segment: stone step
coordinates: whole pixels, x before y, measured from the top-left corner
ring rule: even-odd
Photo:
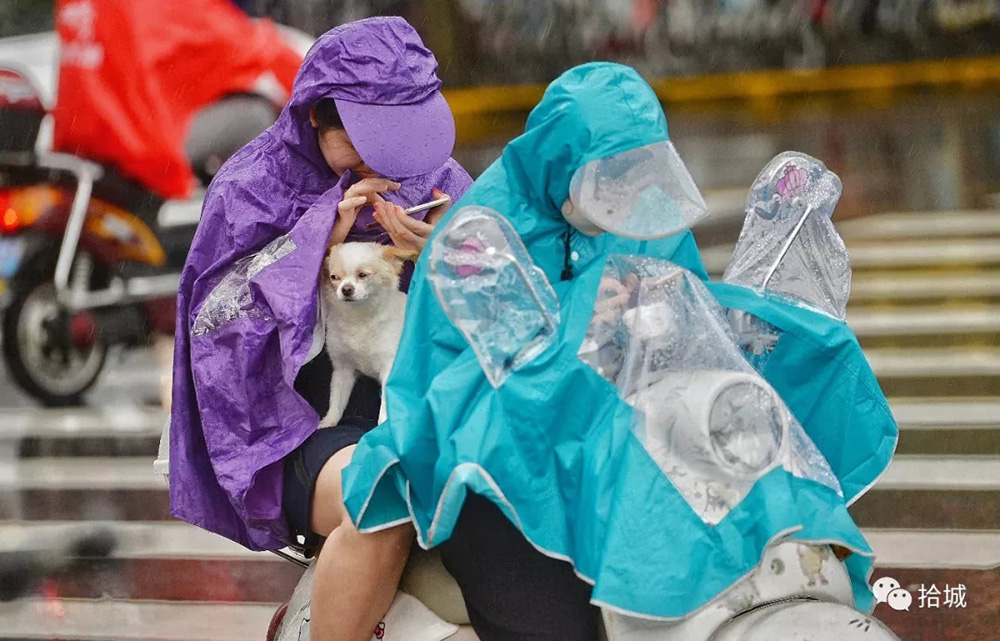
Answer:
[[[83,599],[96,598],[156,601],[231,603],[235,602],[258,603],[281,602],[288,599],[302,575],[303,569],[270,553],[265,553],[276,561],[263,559],[157,558],[86,560],[79,563],[73,570],[57,573],[52,577],[62,597]]]
[[[34,598],[0,608],[0,626],[5,640],[14,641],[61,639],[68,641],[91,641],[98,638],[129,641],[257,641],[263,637],[278,603],[203,603],[71,598]],[[877,565],[872,578],[893,577],[914,597],[909,611],[894,611],[883,603],[877,606],[872,616],[883,622],[901,638],[910,641],[936,641],[942,639],[988,639],[993,632],[991,621],[997,617],[997,594],[1000,589],[1000,573],[993,571],[883,567]],[[961,585],[964,607],[948,606],[943,593],[947,587],[953,596]],[[938,602],[926,595],[938,592]]]
[[[111,532],[117,542],[113,558],[134,560],[147,559],[226,560],[239,559],[259,561],[280,561],[280,557],[264,552],[253,552],[223,537],[183,522],[133,521],[91,519],[84,523],[76,521],[16,521],[0,522],[0,553],[16,550],[53,547],[60,541],[71,540],[88,531],[99,529]]]
[[[850,301],[851,308],[860,307],[874,303],[920,303],[954,301],[972,303],[985,301],[990,302],[1000,301],[1000,270],[922,270],[918,271],[894,272],[878,271],[855,273],[852,278]]]
[[[120,458],[110,473],[108,458],[82,458],[60,459],[25,459],[18,464],[17,482],[0,495],[0,518],[10,521],[41,520],[51,521],[134,520],[162,521],[169,519],[169,504],[165,482],[152,470],[148,457]],[[969,529],[1000,529],[1000,510],[995,509],[1000,499],[1000,456],[996,455],[897,454],[888,470],[869,493],[851,508],[862,526],[887,527],[946,527]],[[909,428],[904,422],[902,431],[904,443],[910,433],[933,433],[932,429]]]
[[[153,470],[152,459],[148,456],[120,457],[101,456],[97,457],[43,457],[22,459],[14,462],[9,471],[9,486],[21,490],[73,490],[84,489],[97,491],[108,490],[166,490],[167,486],[165,479]]]
[[[1000,398],[959,398],[952,399],[917,399],[895,398],[889,402],[900,429],[900,436],[896,454],[983,455],[1000,455]]]
[[[890,399],[890,405],[894,416],[899,424],[908,430],[929,430],[962,428],[966,427],[973,428],[995,429],[1000,428],[1000,398],[982,398],[971,397],[948,399],[926,399],[898,398]]]
[[[879,380],[882,390],[889,397],[985,396],[990,397],[1000,395],[1000,348],[965,346],[960,349],[935,347],[921,348],[869,348],[864,351]]]
[[[884,623],[903,641],[983,641],[996,638],[997,622],[1000,615],[1000,570],[941,569],[882,567],[877,562],[872,577],[873,582],[884,577],[892,577],[911,593],[913,600],[909,610],[895,611],[886,604],[878,604],[872,614]],[[948,606],[945,596],[946,587],[953,596],[957,596],[957,588],[964,588],[964,607],[959,607],[955,600]],[[937,544],[969,542],[954,539],[950,541],[937,540]],[[936,591],[938,602],[932,596]]]
[[[127,641],[256,641],[263,638],[278,604],[246,603],[185,603],[130,601],[107,599],[62,599],[36,598],[10,605],[0,611],[0,627],[4,639],[14,640],[41,639],[62,639],[68,641],[103,639]]]
[[[57,439],[75,439],[81,436],[115,438],[119,437],[126,438],[158,436],[168,418],[168,414],[164,410],[124,405],[116,405],[100,408],[83,407],[60,409],[5,409],[0,424],[0,441],[33,437]]]
[[[939,529],[949,530],[956,529],[981,531],[1000,530],[1000,516],[996,507],[1000,498],[996,490],[968,490],[888,489],[877,486],[850,506],[850,513],[858,524],[867,528]]]
[[[145,454],[155,455],[158,449],[160,434],[169,416],[163,410],[125,405],[116,405],[100,408],[40,409],[25,409],[5,410],[0,425],[0,446],[17,442],[18,457],[53,456],[137,456]]]
[[[989,334],[1000,334],[1000,305],[992,304],[985,304],[976,306],[924,306],[851,308],[848,313],[847,322],[859,338],[890,336],[895,337],[948,335]]]
[[[891,269],[896,270],[918,268],[992,266],[1000,265],[1000,238],[981,238],[957,239],[917,239],[901,241],[857,242],[848,245],[853,272],[878,269]],[[710,276],[718,277],[723,273],[732,255],[733,246],[704,247],[701,254]]]
[[[128,488],[95,490],[84,487],[79,488],[21,489],[9,486],[0,488],[0,520],[57,520],[87,521],[92,520],[171,521],[168,489],[164,485],[156,489],[132,489]]]
[[[903,306],[882,304],[877,306],[849,308],[847,321],[856,334],[863,348],[943,348],[964,349],[970,346],[1000,346],[1000,304],[936,305],[921,305]]]
[[[980,455],[933,455],[897,454],[886,472],[873,489],[851,506],[851,512],[857,522],[864,527],[887,528],[931,528],[977,530],[1000,530],[1000,510],[996,509],[1000,501],[1000,456]]]
[[[33,435],[20,439],[19,458],[49,458],[55,462],[62,457],[128,457],[138,461],[144,456],[150,461],[157,453],[160,423],[166,414],[151,411],[143,414],[144,418],[128,420],[109,411],[79,409],[75,410],[28,410],[11,413],[12,421],[5,427],[0,427],[0,443],[6,438],[14,439],[21,434]],[[890,404],[902,431],[898,452],[904,454],[1000,454],[1000,398],[982,397],[892,398]],[[40,500],[40,495],[51,490],[36,488],[23,490],[33,493],[32,505],[47,505],[52,502]],[[138,506],[142,513],[149,514],[152,507],[157,507],[157,514],[165,512],[158,500]],[[81,513],[66,500],[60,498],[55,504],[74,513]],[[140,461],[136,465],[137,473],[145,478],[146,470]],[[119,505],[135,503],[123,495]],[[143,502],[151,497],[143,495]],[[109,416],[110,423],[103,422]]]
[[[278,603],[288,597],[302,570],[288,563],[244,560],[111,559],[99,564],[85,565],[74,573],[56,576],[45,598],[28,599],[0,608],[0,627],[4,639],[88,639],[103,638],[126,639],[259,639]],[[957,610],[968,617],[980,616],[996,610],[995,594],[1000,585],[1000,532],[946,532],[922,530],[865,529],[865,535],[877,556],[872,581],[891,576],[915,597],[909,616],[948,617]],[[883,604],[878,606],[874,614],[898,631],[908,619],[899,618]],[[963,608],[947,604],[943,594],[947,585],[950,593],[958,586],[964,586]],[[942,598],[936,603],[925,598],[936,591]]]
[[[229,564],[235,568],[242,564],[252,566],[298,567],[269,552],[252,552],[224,538],[184,523],[174,522],[115,522],[91,521],[84,524],[68,522],[34,522],[0,523],[0,552],[46,547],[76,532],[98,528],[111,532],[119,543],[109,559],[94,561],[139,562],[215,562]],[[876,555],[880,567],[905,567],[989,569],[1000,566],[1000,531],[962,530],[947,531],[938,529],[863,527],[864,534]]]
[[[1000,235],[1000,210],[958,210],[952,211],[891,212],[836,222],[836,228],[847,243],[872,240],[894,241],[903,239],[972,237],[973,238]]]
[[[55,578],[62,598],[105,598],[177,601],[260,602],[280,601],[290,594],[303,569],[270,553],[251,553],[230,542],[213,542],[208,539],[213,536],[186,525],[170,523],[107,523],[100,526],[110,529],[121,543],[109,559],[83,561],[79,567],[59,573]],[[1000,531],[983,531],[865,527],[863,532],[875,554],[879,568],[901,568],[986,570],[1000,567]],[[3,533],[19,540],[29,538],[46,540],[60,532],[70,532],[72,524],[29,523],[3,525]],[[0,551],[23,549],[24,544],[5,541]],[[184,534],[182,529],[189,529],[194,534]]]
[[[1000,491],[1000,457],[987,455],[973,456],[897,455],[876,486],[880,490],[902,490],[913,491],[917,490],[940,491],[944,490],[967,491],[985,491],[996,492]]]

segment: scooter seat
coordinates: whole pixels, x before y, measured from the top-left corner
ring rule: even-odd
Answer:
[[[468,615],[458,585],[445,568],[436,550],[425,551],[415,546],[401,582],[401,590],[418,600],[435,615],[446,622],[458,626],[458,630],[447,637],[447,641],[480,641],[469,624]],[[285,615],[272,636],[275,641],[303,641],[308,638],[307,625],[311,618],[310,605],[315,564],[311,564],[301,578],[287,606]]]
[[[414,546],[400,584],[401,589],[420,601],[439,617],[448,622],[458,625],[469,625],[468,613],[458,584],[444,566],[437,549],[427,550]]]

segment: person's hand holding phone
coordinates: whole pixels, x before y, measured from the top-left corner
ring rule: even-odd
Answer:
[[[403,207],[382,200],[374,204],[374,220],[385,229],[395,247],[418,252],[422,250],[436,225],[450,207],[450,201],[431,209],[423,221],[411,217]],[[435,200],[449,197],[439,189],[433,189],[433,196]]]
[[[354,224],[361,209],[368,204],[377,205],[385,202],[378,192],[385,191],[394,191],[399,189],[399,183],[383,178],[365,178],[351,186],[345,191],[341,200],[338,205],[337,219],[331,234],[330,245],[343,243]]]

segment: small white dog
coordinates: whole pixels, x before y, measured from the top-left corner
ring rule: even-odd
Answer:
[[[321,274],[320,294],[325,313],[326,350],[333,364],[329,410],[318,427],[333,427],[340,421],[359,373],[379,380],[383,387],[393,364],[404,322],[406,295],[399,291],[399,277],[405,261],[415,259],[418,254],[373,243],[346,243],[332,247],[325,260]],[[383,391],[379,422],[386,419],[385,395]]]

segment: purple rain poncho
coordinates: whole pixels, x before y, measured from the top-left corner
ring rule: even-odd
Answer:
[[[363,103],[412,104],[439,90],[436,61],[409,24],[399,18],[375,18],[338,27],[319,38],[306,57],[297,76],[290,101],[275,124],[227,161],[207,191],[201,220],[184,269],[179,290],[170,435],[170,495],[172,515],[257,550],[278,549],[291,541],[282,512],[283,459],[317,429],[320,417],[294,389],[294,381],[310,350],[317,320],[318,275],[343,191],[359,179],[349,172],[339,180],[322,158],[308,111],[321,98],[341,98]],[[435,186],[457,200],[472,183],[470,176],[451,158],[435,172],[402,180],[400,190],[387,194],[390,201],[406,206],[428,201]],[[390,242],[383,231],[365,229],[372,220],[371,207],[362,211],[348,239]],[[358,29],[365,29],[362,48],[358,43]]]

